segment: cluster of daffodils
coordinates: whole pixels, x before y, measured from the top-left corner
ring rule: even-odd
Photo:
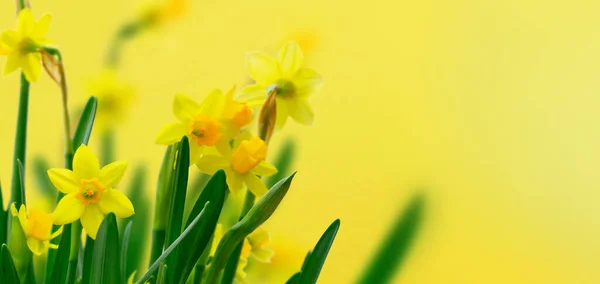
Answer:
[[[308,100],[324,85],[321,76],[313,70],[303,67],[303,52],[294,40],[285,44],[275,57],[258,52],[247,55],[248,72],[255,82],[240,89],[232,88],[226,93],[218,89],[212,91],[200,102],[182,94],[175,95],[173,102],[175,121],[164,126],[157,135],[155,143],[168,145],[158,180],[152,235],[149,235],[150,203],[141,185],[146,177],[139,170],[129,197],[117,189],[128,167],[127,161],[110,162],[112,145],[101,145],[103,167],[94,152],[87,145],[96,123],[105,135],[114,135],[113,129],[126,114],[134,95],[130,85],[121,81],[117,74],[119,45],[137,31],[177,17],[184,11],[185,0],[168,0],[162,5],[158,5],[132,24],[119,31],[115,45],[110,48],[106,69],[89,84],[89,90],[98,96],[89,98],[72,133],[68,105],[67,86],[61,52],[46,37],[51,17],[46,15],[36,22],[24,1],[17,1],[19,9],[16,29],[3,32],[0,37],[0,55],[7,56],[4,72],[22,71],[20,101],[29,101],[29,85],[40,77],[42,66],[61,89],[65,138],[65,168],[52,168],[38,175],[49,180],[57,197],[54,212],[48,213],[26,204],[25,173],[28,104],[19,105],[10,206],[0,211],[0,283],[35,283],[35,279],[43,279],[44,283],[210,283],[247,283],[245,270],[251,262],[269,263],[275,252],[267,247],[271,236],[262,226],[273,213],[289,189],[295,174],[283,178],[269,189],[261,179],[278,173],[275,165],[267,162],[270,137],[284,127],[289,117],[301,124],[311,125],[315,117]],[[203,175],[211,177],[196,199],[187,194],[189,168],[194,165]],[[310,266],[321,266],[329,248],[318,244],[305,262]],[[290,281],[294,283],[312,283],[318,276],[319,269],[294,273]],[[35,275],[33,255],[43,258],[45,276]],[[340,224],[336,220],[321,238],[332,240]],[[150,262],[146,264],[142,256],[146,251],[150,252]],[[241,192],[246,195],[243,205],[238,203]],[[128,218],[119,227],[115,218]],[[228,219],[235,213],[236,223]],[[102,143],[112,143],[110,139],[102,139]],[[302,276],[309,280],[297,282]]]

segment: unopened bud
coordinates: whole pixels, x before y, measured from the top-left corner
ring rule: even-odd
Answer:
[[[276,120],[276,109],[277,111],[276,102],[276,98],[278,90],[277,88],[272,88],[269,93],[265,102],[262,107],[259,115],[258,126],[258,132],[259,136],[264,142],[268,144],[275,128]]]

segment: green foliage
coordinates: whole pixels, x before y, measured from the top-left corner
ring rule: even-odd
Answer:
[[[407,208],[401,213],[377,252],[369,263],[358,283],[362,284],[377,283],[390,283],[394,274],[399,271],[403,262],[406,258],[417,234],[422,225],[425,205],[425,200],[424,196],[419,194],[413,198]]]
[[[6,244],[2,244],[0,251],[0,283],[20,283],[19,277],[10,252]]]
[[[125,265],[124,275],[129,275],[136,271],[141,271],[147,266],[144,262],[144,255],[149,241],[151,210],[150,201],[147,192],[146,182],[147,178],[147,172],[145,167],[139,166],[134,170],[133,177],[130,184],[129,196],[135,209],[135,214],[122,222],[131,221],[131,234],[129,243],[126,252],[127,263]]]
[[[79,121],[75,130],[73,140],[73,145],[75,151],[80,145],[85,144],[87,145],[91,136],[98,104],[97,97],[91,96],[88,100],[83,110]]]
[[[54,264],[52,267],[48,267],[51,271],[51,276],[48,280],[47,283],[67,284],[68,276],[69,262],[71,245],[71,240],[72,236],[71,232],[72,224],[64,225],[63,232],[60,236],[59,248],[57,249],[56,256],[54,260]]]
[[[340,225],[340,220],[338,219],[333,222],[323,234],[317,243],[313,251],[308,254],[306,258],[299,276],[297,283],[302,284],[314,284],[317,280],[337,233]]]
[[[122,278],[120,262],[120,255],[118,229],[115,215],[113,213],[109,213],[104,219],[98,231],[94,245],[91,267],[90,284],[117,283],[122,283],[126,280]]]

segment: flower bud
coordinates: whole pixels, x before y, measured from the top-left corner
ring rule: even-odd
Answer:
[[[258,126],[258,133],[260,138],[268,144],[275,128],[276,118],[276,99],[278,88],[272,88],[269,93],[265,102],[262,107],[259,115]]]

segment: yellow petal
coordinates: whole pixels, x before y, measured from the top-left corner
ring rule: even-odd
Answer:
[[[32,52],[34,53],[29,53],[21,57],[22,69],[26,78],[30,82],[37,82],[41,73],[41,54],[37,52]]]
[[[133,205],[129,199],[121,192],[117,190],[111,188],[104,191],[101,196],[100,201],[97,203],[102,213],[107,214],[113,212],[117,217],[121,218],[125,218],[130,216],[134,214],[134,209]]]
[[[51,234],[50,239],[50,240],[55,238],[59,236],[63,231],[63,226],[60,226],[58,230]]]
[[[19,222],[25,235],[29,235],[29,223],[27,217],[27,210],[25,206],[26,205],[21,204],[21,205],[18,212],[18,216]]]
[[[301,67],[303,62],[303,54],[301,49],[299,45],[294,41],[290,41],[284,46],[280,49],[277,58],[280,64],[282,75],[287,78],[292,78]]]
[[[133,284],[133,280],[135,279],[136,271],[133,271],[131,275],[128,277],[127,284]]]
[[[231,157],[232,151],[229,141],[225,139],[220,139],[215,145],[216,148],[221,155],[223,155],[223,157]]]
[[[217,171],[226,167],[229,165],[229,161],[223,157],[218,156],[214,155],[203,155],[196,163],[196,165],[200,171],[210,175],[212,175]]]
[[[197,162],[197,161],[202,155],[206,147],[207,146],[200,146],[193,142],[189,144],[190,152],[190,166]]]
[[[180,122],[175,122],[167,125],[162,128],[156,138],[155,143],[165,145],[170,145],[180,141],[182,137],[186,135],[186,126]]]
[[[6,47],[13,49],[18,47],[18,42],[19,44],[20,37],[17,31],[12,30],[8,30],[3,32],[0,36],[0,42]]]
[[[276,59],[264,53],[257,53],[249,53],[246,58],[250,76],[260,85],[267,86],[274,83],[281,78],[281,73],[280,69],[279,64]]]
[[[226,181],[229,188],[231,192],[235,194],[243,190],[244,186],[244,181],[243,177],[233,171],[234,170],[228,169],[224,169],[226,174]]]
[[[104,219],[104,215],[97,204],[89,204],[86,208],[84,213],[81,217],[81,222],[83,227],[87,233],[91,238],[95,240],[99,227]]]
[[[292,80],[295,88],[295,95],[301,97],[307,97],[316,93],[320,90],[324,83],[322,76],[315,71],[311,69],[307,68],[301,68]]]
[[[252,250],[252,256],[258,261],[262,263],[270,263],[271,261],[271,259],[274,255],[274,251],[270,249],[266,248],[259,248],[261,249]]]
[[[22,37],[23,36],[30,36],[35,26],[35,24],[33,16],[30,10],[26,8],[20,11],[18,17],[18,30]]]
[[[266,193],[267,189],[266,187],[260,179],[255,175],[251,173],[245,175],[244,180],[248,188],[255,196],[260,197]]]
[[[34,29],[31,36],[34,38],[44,38],[49,29],[52,16],[49,14],[45,14],[35,25]]]
[[[45,252],[47,248],[44,244],[44,242],[40,240],[38,240],[34,238],[27,238],[27,244],[29,248],[34,254],[38,256]]]
[[[119,183],[123,176],[126,170],[128,165],[128,161],[118,161],[107,165],[102,168],[99,173],[99,180],[105,188],[111,188],[115,186]]]
[[[295,98],[297,99],[287,100],[287,105],[290,116],[295,120],[301,124],[306,125],[312,125],[314,118],[314,114],[309,104],[306,99],[300,98]]]
[[[67,194],[79,191],[80,185],[80,181],[76,174],[72,170],[58,168],[54,168],[47,171],[48,176],[53,185],[61,192]]]
[[[270,240],[270,233],[261,227],[259,227],[249,235],[248,236],[247,238],[249,242],[253,248],[258,248],[262,247],[267,244]]]
[[[261,85],[254,84],[245,87],[242,89],[236,100],[246,102],[251,107],[256,107],[262,105],[266,99],[267,95],[266,87]]]
[[[199,113],[210,115],[216,118],[220,117],[221,112],[222,113],[225,102],[225,97],[221,90],[215,89],[209,93],[200,105]]]
[[[288,111],[287,102],[287,101],[283,99],[277,98],[276,103],[276,129],[282,129],[284,125],[285,125],[289,115]]]
[[[98,177],[100,169],[99,162],[96,156],[91,149],[84,144],[82,144],[77,150],[74,156],[73,161],[73,170],[78,177],[84,179],[90,179]]]
[[[8,55],[4,70],[4,74],[6,75],[11,73],[21,67],[21,59],[22,57],[16,52],[15,52]]]
[[[183,94],[176,94],[174,98],[173,105],[173,113],[181,122],[186,123],[192,118],[197,115],[199,109],[199,105],[195,101],[189,97]]]
[[[278,172],[275,166],[267,162],[263,161],[262,161],[252,170],[254,173],[260,176],[270,176]]]
[[[57,205],[55,210],[52,215],[53,217],[53,223],[57,225],[62,225],[67,224],[73,222],[81,217],[85,210],[85,206],[80,200],[75,197],[74,193],[66,195],[61,199]]]

